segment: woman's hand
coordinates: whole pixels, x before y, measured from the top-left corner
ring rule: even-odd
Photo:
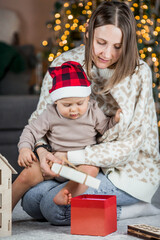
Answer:
[[[40,166],[42,173],[43,177],[45,177],[45,179],[49,179],[59,176],[56,174],[52,171],[51,172],[51,167],[54,162],[57,162],[61,164],[63,162],[61,161],[50,152],[49,152],[45,149],[42,147],[43,148],[38,148],[37,151],[39,158],[40,162]]]

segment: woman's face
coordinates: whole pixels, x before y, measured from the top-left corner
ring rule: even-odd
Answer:
[[[105,25],[94,29],[93,49],[92,55],[92,59],[94,63],[98,68],[102,69],[110,67],[112,65],[117,62],[121,54],[122,50],[122,31],[117,27],[113,25]]]

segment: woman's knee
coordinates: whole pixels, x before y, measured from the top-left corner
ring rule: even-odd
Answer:
[[[19,175],[17,179],[17,182],[18,180],[19,184],[24,185],[29,185],[30,187],[30,181],[32,181],[31,175],[29,170],[28,172],[27,169],[24,169]]]
[[[30,186],[28,187],[32,187],[39,183],[43,181],[43,178],[41,173],[37,174],[32,168],[27,168],[29,169],[25,169],[19,174],[21,175],[19,175],[17,180],[18,180],[20,184]]]

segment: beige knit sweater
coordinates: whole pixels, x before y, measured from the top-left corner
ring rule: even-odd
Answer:
[[[122,115],[119,123],[112,128],[105,132],[102,138],[103,143],[86,147],[85,150],[80,150],[68,152],[69,161],[75,164],[90,164],[102,167],[103,171],[115,186],[124,191],[139,199],[147,202],[151,202],[151,199],[158,187],[160,182],[160,161],[157,123],[154,100],[152,94],[152,79],[150,69],[146,63],[140,60],[141,65],[132,76],[125,79],[111,90],[110,94],[106,95],[96,95],[95,93],[103,83],[106,80],[112,75],[113,70],[107,69],[98,69],[94,66],[92,70],[94,77],[94,83],[92,80],[92,97],[96,100],[103,111],[108,115],[113,115],[119,106],[122,110]],[[46,107],[47,103],[51,103],[51,100],[48,91],[51,88],[52,80],[48,73],[47,73],[44,79],[39,102],[37,109],[32,115],[30,121],[38,115],[41,114]],[[81,46],[72,50],[62,54],[50,65],[53,66],[60,66],[63,62],[71,60],[76,61],[83,65],[84,61],[84,46]]]

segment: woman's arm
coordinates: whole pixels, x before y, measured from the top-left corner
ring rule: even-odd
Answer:
[[[39,155],[40,166],[42,173],[43,177],[45,177],[45,179],[52,177],[53,177],[53,178],[57,176],[57,174],[55,174],[52,170],[51,172],[51,167],[54,162],[57,162],[61,164],[62,162],[61,160],[55,157],[52,153],[45,149],[46,148],[40,147],[42,148],[38,148],[37,151],[38,157]]]
[[[68,152],[68,160],[75,164],[87,164],[94,165],[107,168],[114,167],[123,166],[130,161],[136,161],[139,154],[144,151],[144,155],[147,154],[150,158],[159,159],[158,142],[158,132],[156,114],[155,110],[155,106],[152,94],[152,81],[151,72],[148,66],[144,62],[143,66],[140,66],[140,70],[138,74],[134,74],[131,78],[119,86],[116,86],[112,93],[112,94],[115,99],[119,104],[122,110],[121,119],[119,123],[105,133],[102,138],[102,143],[91,146],[88,146],[83,150]],[[126,86],[130,80],[130,85]],[[121,94],[118,93],[121,91]]]

